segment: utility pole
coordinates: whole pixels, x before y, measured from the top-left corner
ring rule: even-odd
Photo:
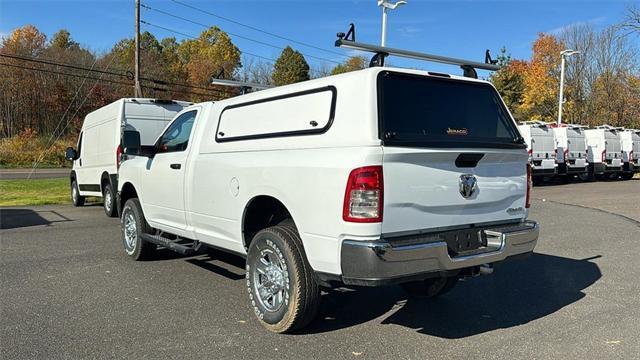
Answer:
[[[569,49],[564,49],[566,50],[561,51],[561,69],[560,78],[559,101],[559,107],[558,114],[557,125],[560,126],[562,122],[562,113],[564,100],[564,96],[563,92],[564,84],[565,62],[566,62],[565,58],[572,55],[581,53],[577,51]]]
[[[135,53],[134,76],[135,83],[134,86],[134,97],[138,98],[143,96],[142,93],[142,89],[140,83],[140,0],[135,0]]]
[[[383,11],[382,18],[382,27],[381,42],[381,46],[384,47],[386,43],[387,16],[388,10],[395,10],[399,6],[406,4],[406,1],[398,1],[397,3],[393,4],[385,0],[378,0],[377,4],[382,7]]]

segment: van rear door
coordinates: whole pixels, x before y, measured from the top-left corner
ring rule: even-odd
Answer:
[[[495,89],[488,83],[383,71],[378,75],[378,100],[380,137],[383,143],[384,202],[382,230],[384,234],[414,232],[491,223],[518,221],[526,216],[525,203],[527,184],[527,159],[526,146],[505,106]]]

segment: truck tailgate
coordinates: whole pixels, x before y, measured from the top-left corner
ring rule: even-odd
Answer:
[[[485,150],[410,148],[406,147],[383,147],[384,199],[382,230],[383,234],[424,232],[444,228],[523,219],[526,215],[525,202],[527,185],[526,170],[527,154],[522,150],[493,149]],[[461,177],[465,175],[472,175],[476,180],[476,189],[467,198],[461,194]],[[483,154],[481,158],[474,167],[458,167],[471,164],[456,164],[456,160],[462,154],[466,154],[462,158],[479,156],[467,154]]]

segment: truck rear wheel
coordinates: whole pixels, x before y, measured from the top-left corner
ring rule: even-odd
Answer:
[[[299,235],[293,226],[279,225],[264,229],[256,234],[250,244],[246,264],[246,283],[251,306],[261,324],[269,330],[278,333],[290,332],[305,327],[315,316],[318,309],[320,297],[320,290],[310,266],[306,259]]]
[[[410,296],[420,298],[433,298],[445,294],[454,288],[458,281],[458,277],[438,277],[436,278],[429,278],[424,280],[405,283],[401,284],[401,286]]]
[[[104,210],[107,216],[112,217],[117,217],[117,210],[115,204],[115,198],[113,190],[111,184],[106,184],[103,191],[103,198],[104,202],[103,204]]]
[[[121,227],[123,242],[126,254],[137,261],[144,260],[150,258],[157,246],[142,239],[142,234],[148,233],[150,228],[144,217],[140,203],[137,197],[127,200],[122,210]]]
[[[85,201],[85,197],[80,195],[78,185],[76,180],[74,179],[71,184],[71,195],[72,203],[74,207],[78,207],[83,206]]]

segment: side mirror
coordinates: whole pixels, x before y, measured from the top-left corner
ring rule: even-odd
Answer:
[[[65,158],[70,161],[73,161],[77,159],[78,157],[77,151],[71,147],[68,147],[65,151]]]

